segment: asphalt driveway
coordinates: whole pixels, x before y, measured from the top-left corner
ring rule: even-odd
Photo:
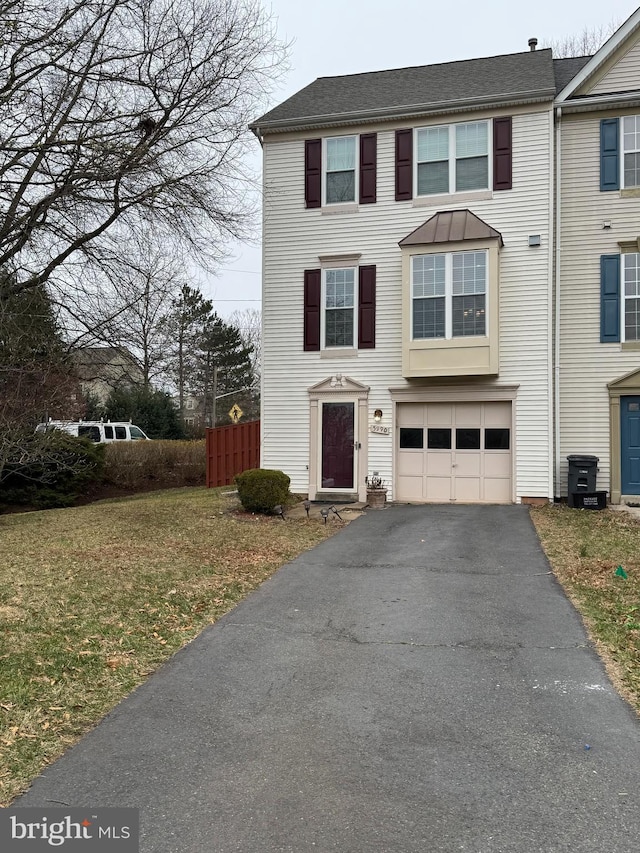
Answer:
[[[635,853],[640,842],[640,722],[612,688],[576,614],[552,576],[524,507],[406,506],[369,513],[286,567],[178,655],[109,715],[97,729],[42,775],[16,805],[133,806],[141,808],[142,853],[308,853],[434,853],[441,851],[540,853]]]

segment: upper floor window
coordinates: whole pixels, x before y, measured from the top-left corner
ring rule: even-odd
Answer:
[[[640,341],[640,253],[624,253],[623,258],[623,274],[624,280],[623,295],[624,341]]]
[[[625,116],[623,119],[623,187],[636,187],[640,186],[640,116]]]
[[[436,338],[450,339],[460,337],[486,335],[487,261],[487,252],[483,251],[420,255],[412,257],[411,282],[412,324],[412,336],[413,340]]]
[[[356,313],[355,267],[342,269],[324,269],[323,274],[323,313],[324,327],[323,348],[340,347],[354,348],[355,344],[356,324]]]
[[[325,174],[324,178],[325,204],[350,203],[356,202],[357,136],[327,138],[325,142]]]
[[[488,189],[490,185],[489,148],[489,121],[465,123],[425,128],[416,130],[416,191],[418,196],[436,194]]]

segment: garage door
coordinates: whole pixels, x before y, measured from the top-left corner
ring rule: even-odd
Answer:
[[[397,499],[401,501],[432,502],[449,502],[512,503],[512,438],[511,434],[512,414],[510,402],[459,403],[403,403],[397,405],[396,439],[396,473]]]

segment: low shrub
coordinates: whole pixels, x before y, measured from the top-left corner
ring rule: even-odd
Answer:
[[[105,481],[121,488],[142,490],[151,483],[161,483],[170,486],[183,486],[204,485],[206,477],[206,456],[204,440],[198,441],[182,441],[159,440],[112,443],[106,445],[105,474]]]
[[[104,446],[94,444],[86,439],[79,439],[61,431],[53,431],[45,434],[24,433],[18,442],[15,437],[7,453],[3,468],[2,503],[7,506],[26,505],[44,508],[70,506],[77,496],[102,479],[104,464]]]
[[[289,489],[290,479],[283,471],[264,469],[249,469],[236,476],[235,481],[237,485],[239,498],[244,509],[253,512],[270,512],[277,504],[286,505],[290,497]]]

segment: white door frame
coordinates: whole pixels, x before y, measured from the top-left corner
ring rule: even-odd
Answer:
[[[366,501],[366,478],[368,453],[368,405],[369,387],[341,374],[337,374],[309,388],[309,486],[308,493],[310,499],[322,499],[323,494],[338,492],[356,496],[359,501]],[[321,406],[322,402],[354,402],[354,440],[357,445],[354,451],[354,486],[353,490],[333,489],[323,489],[321,480],[322,426],[322,415]]]

